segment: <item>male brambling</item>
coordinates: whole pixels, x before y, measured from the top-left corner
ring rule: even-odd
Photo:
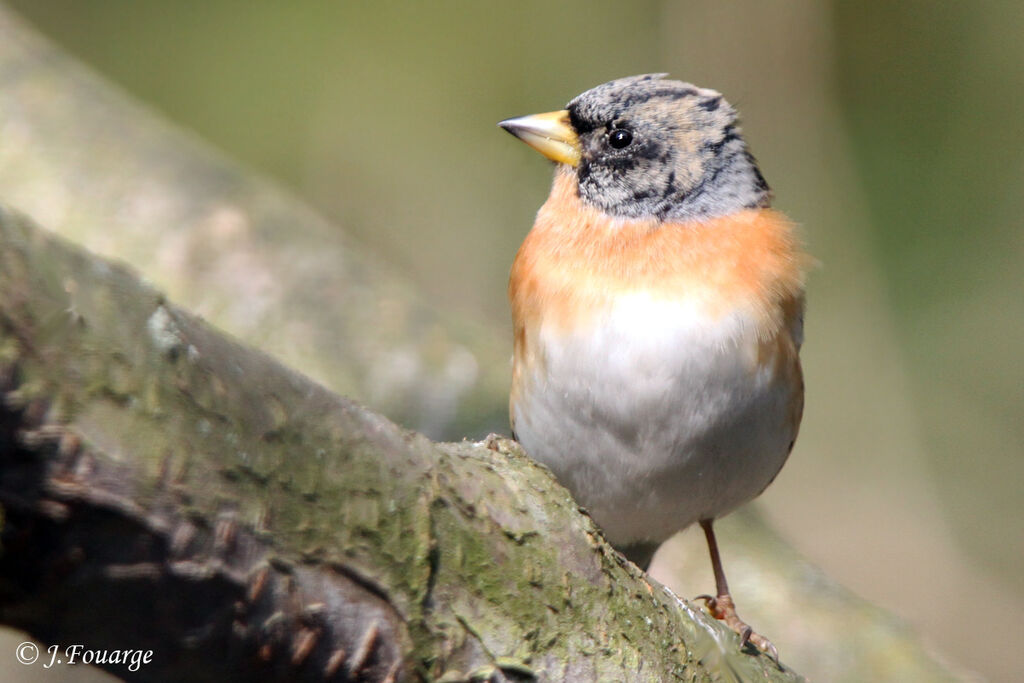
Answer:
[[[794,444],[803,408],[803,382],[798,353],[802,341],[805,261],[790,221],[770,207],[771,193],[737,127],[735,110],[718,93],[656,74],[614,80],[577,96],[564,110],[502,121],[499,125],[557,163],[552,189],[513,263],[508,290],[514,319],[514,363],[510,406],[513,434],[531,456],[549,467],[603,529],[608,540],[645,567],[659,542],[697,521],[706,535],[717,585],[717,597],[703,596],[714,615],[764,651],[776,652],[770,642],[739,619],[728,588],[712,526],[713,521],[760,494],[778,474]]]

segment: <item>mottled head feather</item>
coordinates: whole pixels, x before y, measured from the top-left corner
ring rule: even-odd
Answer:
[[[748,208],[764,207],[770,204],[770,191],[736,125],[736,112],[718,92],[679,81],[664,79],[665,74],[650,74],[614,80],[580,94],[567,105],[571,122],[580,139],[582,154],[577,171],[581,199],[612,215],[637,218],[650,217],[674,221],[705,220]],[[626,129],[633,138],[629,144],[617,150],[609,138],[618,129]]]

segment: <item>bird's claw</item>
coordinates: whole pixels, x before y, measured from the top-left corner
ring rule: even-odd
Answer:
[[[717,604],[717,601],[715,597],[708,594],[702,594],[695,597],[694,599],[704,601],[705,605],[713,615]]]
[[[740,636],[740,648],[745,647],[749,643],[757,649],[771,657],[778,666],[779,658],[777,649],[771,641],[756,632],[747,624],[738,617],[732,597],[728,594],[714,596],[703,594],[694,599],[704,601],[707,609],[713,617],[723,622]]]

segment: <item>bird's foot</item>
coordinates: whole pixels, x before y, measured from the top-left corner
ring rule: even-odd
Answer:
[[[695,599],[704,601],[708,610],[713,617],[723,622],[738,634],[741,640],[741,648],[749,643],[762,652],[769,655],[777,664],[779,661],[778,652],[775,646],[765,637],[753,631],[751,627],[738,617],[732,597],[728,594],[713,596],[704,594],[696,597]]]

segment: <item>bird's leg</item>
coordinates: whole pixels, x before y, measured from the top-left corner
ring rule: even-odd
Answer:
[[[729,591],[712,525],[712,520],[701,520],[700,525],[704,531],[708,546],[716,582],[716,596],[703,595],[696,598],[704,600],[709,611],[715,618],[722,621],[741,636],[741,647],[749,642],[761,651],[771,655],[778,663],[778,653],[776,648],[768,639],[753,631],[753,629],[738,617],[733,599]]]

